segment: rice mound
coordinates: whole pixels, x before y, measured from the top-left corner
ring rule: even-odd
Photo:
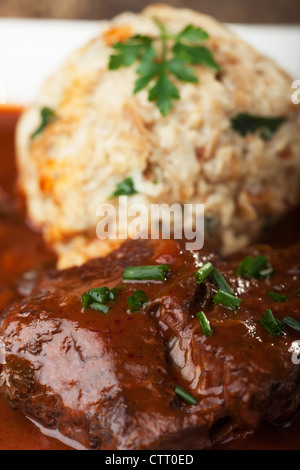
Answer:
[[[271,61],[261,55],[214,19],[187,9],[178,9],[162,5],[152,5],[139,14],[125,13],[99,24],[99,36],[71,56],[54,75],[47,80],[36,102],[25,111],[17,127],[17,159],[19,171],[19,184],[26,197],[29,219],[42,230],[45,238],[58,254],[60,268],[82,263],[89,258],[103,255],[115,248],[120,241],[101,241],[96,237],[97,207],[106,201],[118,205],[118,199],[109,199],[123,178],[132,177],[137,194],[128,197],[129,204],[140,203],[148,206],[153,203],[204,203],[207,226],[206,237],[213,241],[223,254],[232,253],[254,241],[268,220],[275,219],[299,201],[300,177],[300,126],[299,109],[291,101],[291,78]],[[113,44],[135,34],[157,36],[157,28],[152,17],[157,17],[170,30],[176,33],[189,24],[202,27],[211,35],[205,44],[212,51],[221,71],[202,66],[194,67],[200,83],[177,82],[181,97],[167,116],[163,118],[155,104],[148,101],[147,89],[135,95],[133,89],[136,78],[136,65],[112,71],[107,68]],[[270,140],[263,140],[257,131],[244,137],[231,128],[231,119],[240,112],[263,116],[286,116],[287,120]],[[44,106],[52,108],[58,117],[34,141],[30,137],[40,124],[40,111]]]

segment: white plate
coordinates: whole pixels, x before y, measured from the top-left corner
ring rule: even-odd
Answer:
[[[96,36],[99,29],[99,21],[73,21],[53,20],[7,19],[1,18],[0,23],[0,103],[26,104],[34,100],[45,78],[52,74],[69,53],[86,43],[90,39]],[[300,26],[272,26],[236,25],[232,24],[228,26],[258,50],[272,58],[283,68],[291,74],[293,78],[300,79]]]

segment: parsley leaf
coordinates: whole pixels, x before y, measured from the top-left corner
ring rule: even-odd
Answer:
[[[243,136],[253,133],[260,130],[260,136],[263,140],[267,140],[271,139],[280,126],[286,121],[286,117],[264,117],[256,116],[245,113],[239,113],[238,115],[231,119],[232,128],[238,132]]]
[[[195,83],[199,81],[198,77],[195,74],[195,72],[193,68],[187,66],[185,61],[182,59],[178,57],[174,57],[174,58],[168,61],[167,63],[167,67],[175,77],[184,82],[190,82]]]
[[[110,70],[116,70],[122,66],[127,67],[131,66],[138,58],[142,58],[146,53],[146,57],[152,49],[152,40],[145,36],[137,35],[128,39],[125,43],[118,42],[112,47],[118,52],[110,56],[109,67]]]
[[[152,80],[155,76],[159,74],[159,65],[155,63],[151,62],[143,61],[137,69],[136,71],[139,76],[140,74],[140,78],[137,79],[135,83],[134,93],[137,93],[148,85]]]
[[[155,101],[162,115],[165,116],[167,115],[173,106],[172,101],[174,99],[180,99],[180,96],[178,90],[171,81],[168,76],[164,67],[162,67],[160,71],[159,77],[154,86],[150,89],[148,98],[150,102]]]
[[[180,99],[179,91],[172,78],[185,82],[192,83],[197,83],[199,80],[192,65],[203,65],[217,70],[221,69],[214,59],[212,52],[201,44],[204,41],[209,38],[209,34],[201,28],[191,25],[187,25],[183,30],[176,34],[171,34],[161,22],[155,17],[154,21],[159,31],[159,35],[155,38],[139,35],[134,36],[122,43],[118,42],[113,46],[115,53],[110,56],[109,65],[109,70],[116,70],[122,67],[129,67],[138,60],[140,63],[136,70],[138,77],[135,83],[134,90],[135,94],[149,86],[148,99],[151,102],[155,102],[162,115],[165,116],[169,113],[173,106],[173,102]],[[154,47],[156,42],[160,43],[158,48]]]
[[[178,42],[173,48],[173,52],[175,56],[182,59],[186,62],[195,65],[204,65],[208,67],[213,68],[220,71],[220,66],[216,63],[210,50],[203,46],[191,46]]]
[[[41,123],[37,130],[31,135],[31,139],[33,139],[41,133],[48,124],[52,123],[56,120],[56,116],[54,111],[51,108],[47,107],[43,107],[40,112],[41,119]]]
[[[134,186],[134,183],[131,177],[128,177],[124,179],[124,180],[117,184],[117,188],[116,189],[111,196],[112,198],[121,196],[123,195],[128,196],[132,195],[137,194],[137,192]]]
[[[196,27],[192,25],[189,25],[181,31],[176,37],[178,41],[182,40],[186,40],[192,42],[204,41],[205,40],[209,38],[209,34],[204,30],[202,28]]]

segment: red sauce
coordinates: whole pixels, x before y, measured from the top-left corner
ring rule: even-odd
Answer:
[[[16,183],[16,172],[14,156],[14,129],[21,110],[16,108],[0,109],[0,186],[12,199],[13,204],[17,205],[17,210],[21,215],[16,217],[0,219],[0,312],[9,303],[17,298],[18,294],[16,289],[18,280],[23,273],[30,270],[40,269],[55,263],[55,256],[49,252],[43,243],[41,235],[31,230],[22,215],[23,211],[21,197],[17,194]],[[57,440],[47,437],[30,421],[20,412],[11,409],[0,399],[0,450],[65,450],[69,448]]]
[[[22,198],[18,194],[16,186],[16,172],[14,156],[14,131],[21,109],[0,107],[0,191],[8,194],[8,204],[12,204],[17,216],[0,217],[0,313],[12,301],[19,297],[17,288],[18,281],[24,272],[39,270],[55,264],[55,256],[47,249],[40,235],[31,228],[25,219]],[[10,409],[4,402],[0,400],[0,450],[66,450],[70,448],[58,440],[44,435],[37,426],[24,416],[21,412]],[[297,417],[289,426],[281,427],[276,427],[266,423],[253,433],[237,433],[230,439],[217,445],[216,449],[272,449],[299,450],[300,417]],[[295,237],[300,237],[300,227],[295,228],[295,219],[300,221],[300,210],[298,209],[286,220],[284,234],[279,231],[278,236],[274,238],[274,230],[269,238],[274,244],[287,244],[293,242]]]

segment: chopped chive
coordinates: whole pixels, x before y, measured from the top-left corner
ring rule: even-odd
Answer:
[[[238,267],[236,271],[236,273],[237,275],[242,277],[243,276],[248,275],[248,270],[252,264],[252,262],[253,258],[250,256],[246,256],[241,262]]]
[[[85,310],[89,307],[90,303],[90,297],[88,293],[86,292],[85,291],[82,295],[81,300],[82,298],[82,305],[84,310]]]
[[[209,262],[206,262],[195,274],[195,278],[196,280],[199,284],[206,280],[208,276],[212,273],[214,269],[213,265]]]
[[[217,303],[224,306],[228,307],[234,310],[239,307],[239,306],[242,301],[242,300],[235,296],[227,293],[221,290],[219,290],[215,295],[213,299],[213,302]]]
[[[105,287],[89,289],[88,293],[89,295],[92,300],[97,302],[102,303],[109,301],[115,301],[118,294],[118,292],[119,288],[115,288],[109,289],[108,287],[104,286]]]
[[[128,298],[128,303],[130,311],[131,312],[133,313],[138,311],[141,310],[142,306],[148,301],[147,297],[144,291],[140,290],[135,290],[133,295],[129,297]]]
[[[267,259],[264,255],[260,255],[255,258],[251,257],[247,257],[246,269],[246,273],[244,274],[248,274],[251,277],[256,277],[263,268],[264,270],[267,266]]]
[[[169,272],[169,266],[165,264],[165,265],[140,266],[130,266],[125,269],[123,275],[123,280],[134,280],[138,281],[151,280],[165,281]]]
[[[274,270],[274,268],[272,267],[268,267],[268,268],[261,270],[258,274],[257,278],[260,280],[261,280],[265,279],[269,277],[273,274]]]
[[[300,286],[298,289],[297,287],[296,296],[299,297],[300,297]]]
[[[189,393],[179,386],[176,386],[175,389],[175,393],[181,397],[183,399],[190,404],[195,405],[197,404],[197,400]]]
[[[108,293],[109,289],[106,287],[100,287],[102,288],[98,288],[90,289],[88,292],[89,295],[92,300],[101,303],[105,303],[103,302],[107,301]]]
[[[279,294],[275,292],[269,292],[268,291],[267,296],[276,302],[285,302],[287,300],[287,296],[283,294]]]
[[[215,269],[212,270],[211,276],[214,283],[223,291],[229,294],[234,295],[234,291],[233,290],[229,285],[219,270]]]
[[[201,311],[197,313],[197,316],[202,329],[205,336],[209,337],[212,335],[212,331],[209,320],[207,318],[203,311]]]
[[[88,292],[84,292],[82,295],[82,304],[84,311],[89,307],[93,309],[101,312],[107,314],[110,309],[111,308],[103,303],[106,302],[111,302],[115,301],[119,290],[123,287],[109,289],[108,287],[104,286],[105,287],[89,289]]]
[[[89,307],[97,311],[101,312],[105,314],[107,314],[110,309],[110,307],[106,305],[102,304],[98,302],[92,302]]]
[[[260,255],[256,257],[249,256],[245,257],[240,264],[236,272],[238,276],[244,277],[246,276],[259,279],[263,279],[269,276],[273,272],[273,268],[268,267],[268,261],[267,257],[263,255]]]
[[[195,278],[196,280],[199,284],[203,282],[210,276],[211,276],[212,280],[222,291],[227,293],[228,294],[234,295],[234,292],[218,269],[215,269],[212,264],[213,263],[207,262],[195,273]]]
[[[119,292],[120,288],[121,289],[125,287],[114,287],[116,288],[109,289],[108,298],[109,301],[115,301]]]
[[[270,309],[266,309],[263,317],[260,321],[260,322],[269,333],[274,336],[278,336],[283,333],[284,329],[284,323],[279,320],[275,318],[271,310]]]
[[[300,331],[300,322],[288,316],[283,318],[283,322],[291,328],[297,331]]]

